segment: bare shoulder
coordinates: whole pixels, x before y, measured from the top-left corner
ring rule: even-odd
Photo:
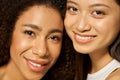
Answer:
[[[120,80],[120,68],[119,68],[113,72],[108,76],[106,80]]]

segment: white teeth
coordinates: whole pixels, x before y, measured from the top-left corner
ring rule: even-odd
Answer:
[[[31,61],[29,61],[29,63],[36,67],[41,67],[43,65],[35,63]]]
[[[77,35],[76,37],[79,39],[84,40],[90,40],[92,38],[94,37],[87,36],[83,36],[85,37]]]

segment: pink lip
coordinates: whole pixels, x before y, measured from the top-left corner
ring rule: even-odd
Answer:
[[[35,72],[44,72],[47,68],[49,63],[46,61],[40,60],[42,61],[38,60],[34,60],[26,59],[26,62],[28,66],[30,69],[31,70]]]
[[[76,42],[82,44],[86,44],[92,42],[96,36],[96,35],[83,34],[80,34],[73,32],[74,34],[74,38]]]

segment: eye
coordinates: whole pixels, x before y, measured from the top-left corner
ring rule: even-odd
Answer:
[[[77,11],[77,8],[69,6],[67,9],[67,10],[72,11]]]
[[[29,30],[25,30],[24,33],[29,36],[34,36],[35,34],[33,31]]]
[[[98,15],[104,15],[104,12],[100,11],[97,11],[97,10],[93,12],[93,14]]]
[[[56,42],[58,42],[62,40],[62,37],[56,35],[48,37],[48,39],[50,39]]]
[[[77,14],[78,10],[76,7],[72,6],[68,6],[67,8],[67,12],[73,15]]]
[[[92,12],[92,15],[97,18],[101,18],[104,17],[105,13],[105,12],[98,10],[96,10]]]

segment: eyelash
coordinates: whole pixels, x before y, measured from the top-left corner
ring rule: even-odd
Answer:
[[[70,10],[74,11],[77,11],[78,9],[74,7],[70,6],[66,9],[72,11]]]
[[[91,14],[95,17],[97,18],[101,18],[105,16],[107,14],[103,11],[99,10],[94,10],[94,12],[93,10]]]
[[[67,9],[67,10],[69,13],[74,15],[77,14],[78,10],[76,7],[72,6],[68,6]]]
[[[55,41],[60,41],[61,39],[62,38],[56,35],[53,36],[51,36],[47,38]]]
[[[24,33],[29,36],[34,36],[35,34],[33,31],[29,30],[25,30]]]

